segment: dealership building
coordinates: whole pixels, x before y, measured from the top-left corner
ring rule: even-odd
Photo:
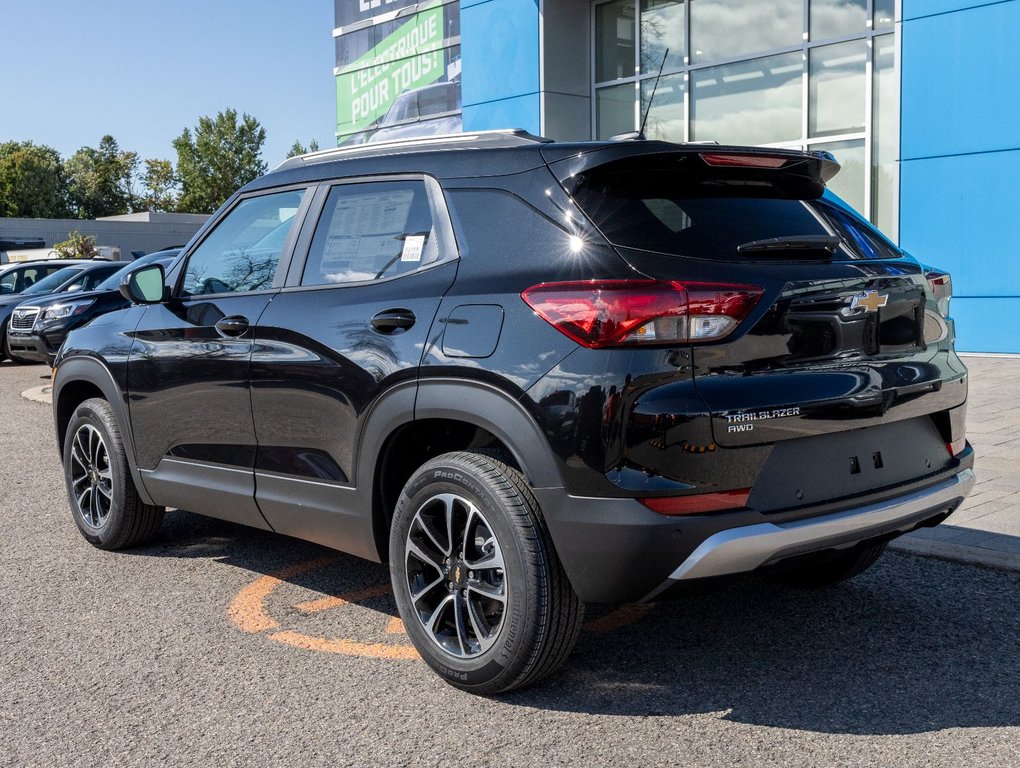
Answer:
[[[1020,0],[446,0],[335,0],[335,22],[338,144],[383,140],[454,130],[520,128],[555,139],[607,138],[643,127],[648,138],[676,141],[706,141],[831,151],[843,166],[829,187],[922,261],[951,271],[960,350],[1020,353],[1020,254],[1020,218],[1016,214],[1020,168],[1020,58],[1013,47],[1020,34]]]

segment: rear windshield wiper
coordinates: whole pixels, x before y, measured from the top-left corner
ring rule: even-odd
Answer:
[[[842,240],[837,236],[799,235],[764,239],[751,241],[738,246],[737,251],[741,254],[786,255],[798,258],[820,257],[831,259]]]

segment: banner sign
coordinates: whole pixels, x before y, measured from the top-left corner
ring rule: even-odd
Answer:
[[[338,133],[349,134],[364,130],[382,117],[399,95],[446,78],[447,51],[442,47],[445,36],[444,11],[448,8],[459,11],[455,3],[447,6],[437,5],[421,11],[410,17],[373,48],[337,73],[337,111]]]

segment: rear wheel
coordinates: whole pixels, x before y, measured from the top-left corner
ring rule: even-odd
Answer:
[[[861,546],[845,551],[816,556],[789,566],[782,567],[769,575],[770,580],[790,586],[812,589],[823,588],[852,578],[862,573],[873,565],[885,551],[886,542]]]
[[[68,500],[74,520],[85,539],[100,549],[113,550],[140,544],[152,538],[162,522],[164,508],[145,504],[138,493],[132,478],[119,427],[108,402],[98,397],[83,402],[76,408],[65,433],[63,459]]]
[[[442,455],[423,465],[408,481],[397,504],[390,535],[391,574],[397,606],[409,636],[419,653],[435,672],[456,687],[476,693],[492,694],[526,686],[553,672],[567,658],[577,639],[584,609],[569,584],[553,548],[537,502],[522,474],[497,459],[475,453],[459,452]]]

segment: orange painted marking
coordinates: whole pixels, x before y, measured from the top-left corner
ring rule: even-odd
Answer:
[[[383,643],[364,643],[343,639],[331,639],[309,636],[301,633],[289,631],[282,631],[271,634],[270,639],[307,650],[382,659],[394,659],[411,660],[420,658],[416,650],[411,645],[399,645]]]
[[[235,597],[228,608],[228,614],[233,623],[243,631],[253,633],[278,628],[279,624],[265,609],[264,601],[283,581],[304,573],[336,562],[336,558],[321,558],[315,560],[286,567],[274,573],[261,577],[241,590]]]
[[[351,604],[381,596],[391,594],[391,586],[387,583],[383,583],[339,596],[330,596],[300,603],[295,606],[297,610],[303,613],[314,613]]]
[[[274,641],[305,650],[380,659],[412,660],[420,658],[416,650],[409,644],[359,642],[349,639],[314,636],[281,628],[280,622],[269,613],[266,607],[267,598],[283,583],[297,576],[336,563],[336,558],[326,557],[292,565],[261,577],[245,587],[234,597],[228,608],[228,616],[235,625],[244,632],[255,633],[274,630],[267,636]],[[391,594],[390,583],[381,583],[336,596],[327,596],[298,603],[295,607],[301,614],[311,614],[330,609],[356,605],[357,603]],[[584,625],[585,630],[596,633],[610,633],[641,619],[652,609],[652,605],[624,605]],[[406,635],[406,629],[400,617],[389,617],[384,630],[385,635]]]

